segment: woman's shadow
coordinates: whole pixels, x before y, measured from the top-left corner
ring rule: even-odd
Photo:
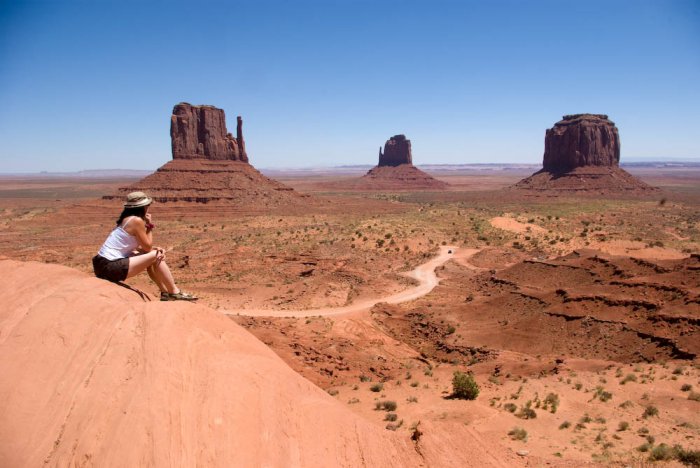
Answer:
[[[114,282],[114,284],[118,285],[134,292],[139,295],[144,302],[148,302],[152,301],[151,297],[145,292],[139,289],[122,282]]]

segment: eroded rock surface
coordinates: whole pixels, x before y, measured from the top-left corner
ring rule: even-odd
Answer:
[[[227,160],[248,162],[242,131],[242,118],[237,116],[237,138],[233,137],[227,130],[224,111],[213,106],[205,105],[198,106],[187,103],[179,103],[174,107],[171,119],[171,134],[173,159],[194,159]]]

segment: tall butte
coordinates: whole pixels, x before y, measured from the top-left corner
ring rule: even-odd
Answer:
[[[244,207],[253,206],[257,207],[283,205],[294,201],[302,196],[289,187],[264,176],[250,164],[244,142],[242,117],[237,117],[237,133],[235,138],[227,130],[224,110],[208,105],[192,105],[188,103],[179,103],[173,109],[170,129],[173,159],[145,178],[130,186],[119,189],[118,194],[105,196],[106,199],[122,198],[126,193],[133,191],[144,191],[159,202],[232,202]]]
[[[411,141],[401,134],[394,136],[387,140],[382,151],[380,146],[378,164],[362,177],[346,184],[351,188],[361,190],[419,190],[432,189],[439,190],[448,187],[447,183],[436,179],[414,166],[412,162],[412,156]]]
[[[546,130],[543,169],[516,184],[513,188],[539,191],[586,192],[649,192],[658,190],[626,172],[619,167],[620,153],[620,140],[617,128],[607,115],[599,114],[574,114],[565,116],[550,129]]]

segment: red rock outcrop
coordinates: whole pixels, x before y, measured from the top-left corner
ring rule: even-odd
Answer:
[[[120,188],[118,193],[102,197],[106,199],[121,199],[130,191],[143,191],[159,202],[232,202],[243,207],[252,207],[258,209],[299,203],[303,196],[281,183],[264,176],[249,163],[242,131],[242,117],[237,118],[237,138],[227,132],[224,110],[208,105],[194,106],[186,102],[175,105],[171,119],[171,131],[173,160],[160,167],[156,172],[127,187]]]
[[[407,139],[402,133],[394,136],[387,140],[384,146],[384,152],[380,146],[379,153],[379,159],[378,166],[398,166],[404,164],[412,164],[412,160],[411,141]]]
[[[237,139],[227,132],[224,110],[212,106],[206,105],[197,106],[186,103],[179,103],[174,107],[171,119],[171,134],[173,159],[195,159],[228,160],[248,162],[242,131],[242,118],[237,116]]]
[[[514,185],[515,189],[549,192],[603,193],[608,192],[654,192],[659,190],[647,184],[619,168],[620,152],[620,141],[617,128],[607,115],[599,114],[574,114],[565,116],[550,129],[546,130],[543,169]]]
[[[573,115],[566,115],[550,129],[546,131],[543,165],[544,169],[550,172],[566,172],[577,167],[590,166],[618,167],[620,157],[620,142],[617,128],[613,122],[609,120],[607,115],[597,114],[575,114]]]

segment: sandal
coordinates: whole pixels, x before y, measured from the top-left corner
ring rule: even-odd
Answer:
[[[172,301],[181,300],[190,301],[194,301],[198,300],[198,297],[183,291],[178,292],[180,293],[173,293],[161,292],[161,296],[160,301]]]

